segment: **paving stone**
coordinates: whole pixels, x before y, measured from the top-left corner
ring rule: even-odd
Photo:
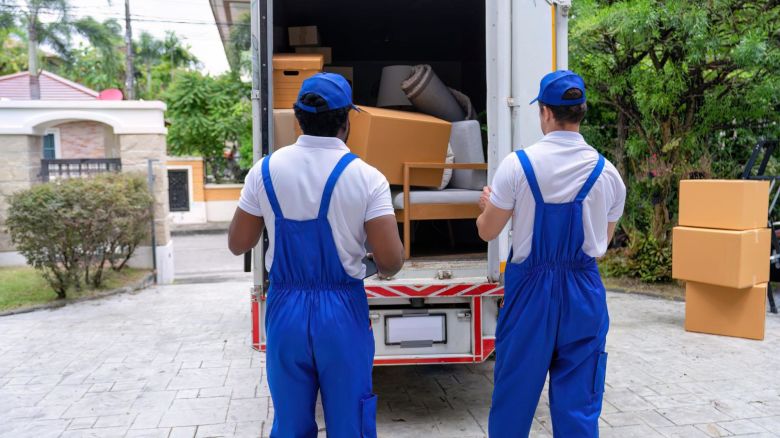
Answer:
[[[120,427],[125,428],[125,429],[129,428],[135,419],[136,414],[126,414],[124,415],[119,415],[107,416],[99,417],[93,428]]]
[[[176,399],[169,410],[164,414],[159,426],[164,427],[194,426],[201,425],[218,424],[226,422],[226,416],[230,400],[226,397],[217,397],[213,398],[191,399]]]
[[[758,433],[763,433],[767,430],[759,426],[754,422],[750,420],[736,420],[734,421],[717,423],[719,424],[717,425],[726,430],[730,433],[734,435],[742,435]]]
[[[689,425],[727,421],[733,418],[709,405],[702,405],[700,406],[695,406],[683,407],[665,410],[659,410],[662,415],[677,425]]]
[[[133,430],[129,430],[125,436],[127,438],[168,438],[171,432],[171,429],[165,428],[161,428],[157,429],[147,429]]]
[[[249,314],[245,300],[245,282],[218,284],[160,286],[135,294],[70,305],[63,309],[0,318],[0,436],[4,437],[91,436],[167,437],[175,432],[193,436],[269,436],[274,415],[264,369],[266,356],[249,348]],[[766,436],[780,430],[780,388],[771,385],[780,379],[776,358],[780,356],[780,345],[770,338],[760,343],[683,332],[684,304],[636,296],[607,294],[613,321],[608,341],[610,364],[600,426],[604,437],[719,436],[724,434]],[[374,386],[379,397],[378,426],[381,437],[486,438],[494,361],[481,364],[452,366],[378,367],[374,370]],[[553,433],[546,390],[542,393],[530,436],[550,438]],[[780,332],[780,317],[767,315],[767,332]],[[319,436],[326,437],[320,404],[315,413],[320,429]],[[61,414],[61,419],[47,420]]]
[[[194,438],[196,431],[196,427],[192,426],[186,427],[174,427],[170,433],[169,438]]]
[[[82,417],[78,418],[74,418],[70,423],[67,430],[90,429],[95,424],[98,418],[96,417]]]
[[[268,404],[269,400],[266,398],[252,398],[248,399],[231,399],[227,416],[227,422],[236,423],[243,421],[258,421],[265,420],[268,415]]]

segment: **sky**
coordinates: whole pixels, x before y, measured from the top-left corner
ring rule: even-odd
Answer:
[[[130,12],[133,20],[132,27],[134,40],[144,30],[159,38],[164,37],[166,31],[172,30],[190,47],[190,51],[196,56],[203,66],[204,73],[218,74],[228,70],[228,64],[208,0],[130,0]],[[116,18],[124,29],[124,0],[69,0],[73,17],[91,16],[101,21],[107,18]]]

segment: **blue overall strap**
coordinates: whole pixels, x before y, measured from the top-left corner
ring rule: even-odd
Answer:
[[[271,155],[267,155],[263,160],[261,169],[264,187],[266,194],[271,205],[276,218],[283,218],[283,216],[272,182],[269,168]]]
[[[357,156],[351,153],[347,153],[339,160],[329,177],[325,185],[325,186],[320,204],[318,218],[326,218],[329,210],[329,207],[333,191],[339,178],[345,169],[351,162],[357,158]]]
[[[602,172],[605,164],[605,160],[603,156],[599,154],[598,162],[575,199],[575,202],[581,202],[585,199],[595,183]]]
[[[536,176],[533,169],[532,165],[525,151],[519,149],[516,153],[519,159],[525,174],[526,178],[534,197],[536,203],[540,205],[544,203],[544,200],[541,193]]]

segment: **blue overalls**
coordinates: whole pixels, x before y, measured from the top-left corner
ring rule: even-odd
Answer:
[[[535,213],[531,253],[522,263],[508,263],[505,272],[505,300],[499,316],[496,338],[495,386],[489,420],[489,434],[491,438],[527,437],[529,433],[548,370],[550,375],[549,397],[554,436],[567,438],[598,437],[598,420],[602,406],[607,354],[604,350],[609,323],[605,294],[595,259],[581,251],[584,241],[582,204],[604,168],[604,158],[600,155],[595,168],[573,202],[551,205],[544,202],[533,168],[525,152],[517,151],[518,156],[535,201]]]
[[[376,438],[376,396],[372,394],[371,374],[374,352],[374,341],[368,314],[368,305],[363,282],[348,275],[342,265],[327,217],[332,193],[340,175],[357,156],[347,153],[337,164],[326,182],[317,218],[303,221],[288,220],[284,217],[274,190],[269,170],[270,156],[263,161],[262,174],[265,190],[275,215],[275,246],[267,304],[266,332],[267,336],[267,375],[274,408],[274,420],[270,437],[275,438],[315,438],[319,432],[314,416],[317,392],[321,392],[328,438]]]

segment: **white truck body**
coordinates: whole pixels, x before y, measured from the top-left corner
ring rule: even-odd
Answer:
[[[509,254],[510,233],[508,226],[500,237],[489,244],[487,253],[476,256],[446,257],[407,261],[402,271],[393,279],[384,281],[370,276],[365,282],[376,345],[375,365],[387,365],[482,362],[494,352],[497,318],[503,294],[503,262]],[[488,139],[487,157],[489,181],[502,160],[509,154],[533,143],[542,137],[537,106],[528,104],[536,96],[540,78],[550,71],[567,68],[567,32],[570,1],[485,0],[485,26]],[[273,82],[270,65],[274,44],[274,0],[251,0],[252,25],[254,160],[258,160],[266,153],[272,152],[273,128],[271,105],[273,101]],[[253,347],[262,351],[265,347],[264,320],[266,283],[262,243],[253,251],[254,281],[252,292]]]

